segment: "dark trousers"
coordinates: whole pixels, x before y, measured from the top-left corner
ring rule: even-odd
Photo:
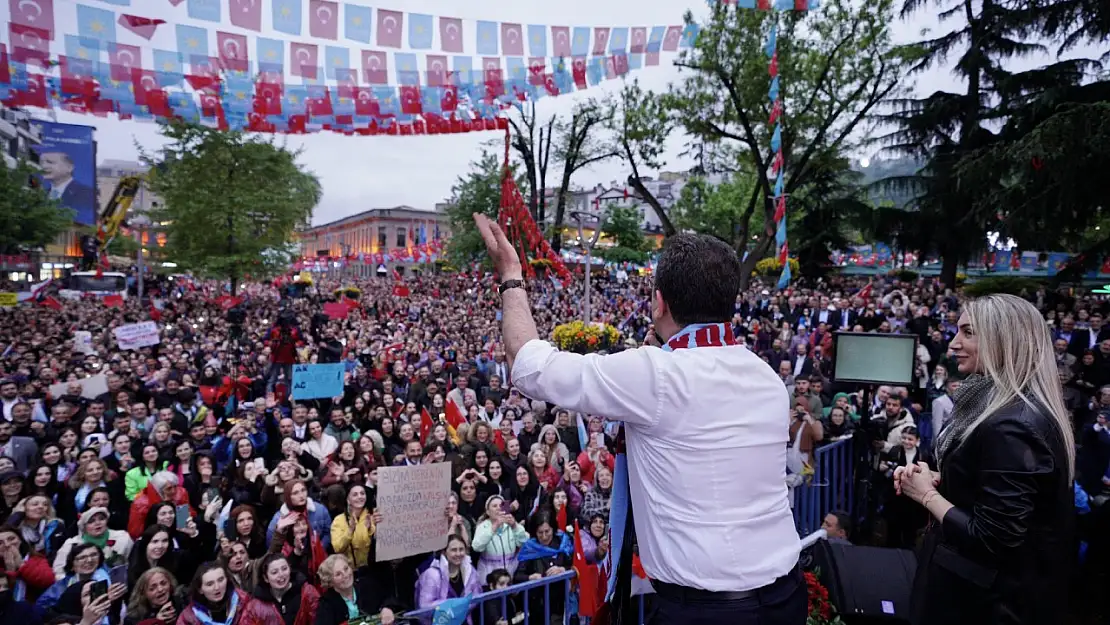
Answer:
[[[793,571],[762,588],[751,591],[742,597],[732,596],[739,593],[717,593],[656,582],[655,610],[648,625],[805,625],[808,608],[807,590],[800,569],[796,567]]]

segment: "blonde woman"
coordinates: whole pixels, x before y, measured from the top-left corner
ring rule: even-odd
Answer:
[[[950,345],[960,372],[969,376],[955,394],[951,419],[937,439],[938,473],[931,472],[924,463],[900,468],[894,474],[896,490],[924,507],[935,520],[927,534],[919,557],[910,619],[920,625],[941,625],[961,623],[1000,623],[1030,625],[1058,622],[1069,593],[1070,565],[1074,558],[1074,443],[1068,413],[1064,405],[1049,331],[1036,308],[1019,297],[997,294],[967,302],[958,323],[958,332]]]
[[[357,580],[349,560],[344,555],[334,554],[324,560],[318,570],[322,592],[317,609],[314,625],[339,625],[355,620],[358,616],[377,615],[381,620],[382,625],[392,625],[395,621],[395,612],[400,606],[399,600],[388,596],[388,592],[376,575],[363,575]]]
[[[164,568],[154,567],[144,572],[137,580],[131,592],[127,607],[125,625],[174,625],[187,603],[185,593],[179,587],[174,575]]]

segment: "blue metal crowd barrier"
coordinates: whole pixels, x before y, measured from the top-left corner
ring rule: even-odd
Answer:
[[[835,510],[843,510],[851,512],[854,506],[854,459],[852,439],[847,439],[819,447],[814,451],[812,463],[814,473],[809,481],[795,488],[794,499],[794,516],[797,529],[801,535],[807,535],[820,529],[824,516]]]
[[[545,606],[550,603],[551,591],[560,584],[564,595],[564,606],[570,606],[571,582],[575,575],[575,571],[571,570],[558,575],[513,585],[507,588],[478,594],[471,597],[471,614],[473,623],[480,625],[486,622],[486,611],[492,609],[503,617],[507,610],[507,603],[510,596],[516,596],[520,611],[524,616],[524,625],[540,625],[540,622],[531,621],[530,591],[543,588],[543,602]],[[430,607],[407,612],[403,615],[406,619],[413,618],[425,619],[430,623],[436,608]],[[643,625],[645,621],[645,595],[636,596],[638,607],[637,625]],[[544,608],[542,625],[552,625],[550,610]]]

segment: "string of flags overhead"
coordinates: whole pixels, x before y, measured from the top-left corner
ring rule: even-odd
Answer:
[[[11,0],[8,44],[0,44],[0,99],[15,106],[51,107],[76,112],[138,120],[177,117],[230,129],[293,133],[329,130],[350,134],[413,134],[501,129],[498,119],[512,103],[575,92],[659,63],[661,54],[694,46],[699,26],[579,27],[469,21],[319,0],[170,0],[157,13],[178,22],[133,15],[97,5],[46,0]],[[368,49],[337,44],[343,40],[398,50]],[[76,23],[76,33],[56,32],[60,23]],[[131,7],[131,0],[99,0],[102,4]],[[407,32],[408,51],[401,51]]]
[[[777,22],[772,22],[765,49],[769,62],[770,85],[768,95],[770,102],[769,127],[773,128],[770,141],[771,157],[770,174],[775,180],[773,188],[774,220],[776,227],[775,240],[778,258],[783,268],[778,283],[778,289],[784,289],[792,278],[789,263],[789,249],[787,239],[786,210],[786,197],[784,191],[784,162],[781,119],[783,112],[783,106],[780,94],[777,48]]]

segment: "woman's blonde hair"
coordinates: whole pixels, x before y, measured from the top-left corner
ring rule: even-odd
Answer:
[[[346,562],[349,567],[354,568],[349,557],[343,554],[333,554],[325,559],[318,567],[317,572],[321,586],[326,590],[332,587],[334,571],[337,564],[341,561]]]
[[[127,608],[127,614],[138,620],[142,620],[153,613],[146,596],[146,592],[152,578],[159,574],[166,577],[170,585],[171,600],[178,590],[178,583],[172,573],[163,567],[152,567],[139,576],[129,598]]]
[[[965,312],[972,329],[978,336],[978,363],[981,372],[993,382],[993,390],[983,413],[964,431],[961,442],[989,417],[1019,399],[1038,411],[1046,410],[1055,422],[1066,448],[1069,477],[1074,479],[1075,444],[1069,414],[1064,402],[1052,341],[1048,328],[1038,310],[1026,300],[1007,294],[992,294],[969,301],[965,304]]]

